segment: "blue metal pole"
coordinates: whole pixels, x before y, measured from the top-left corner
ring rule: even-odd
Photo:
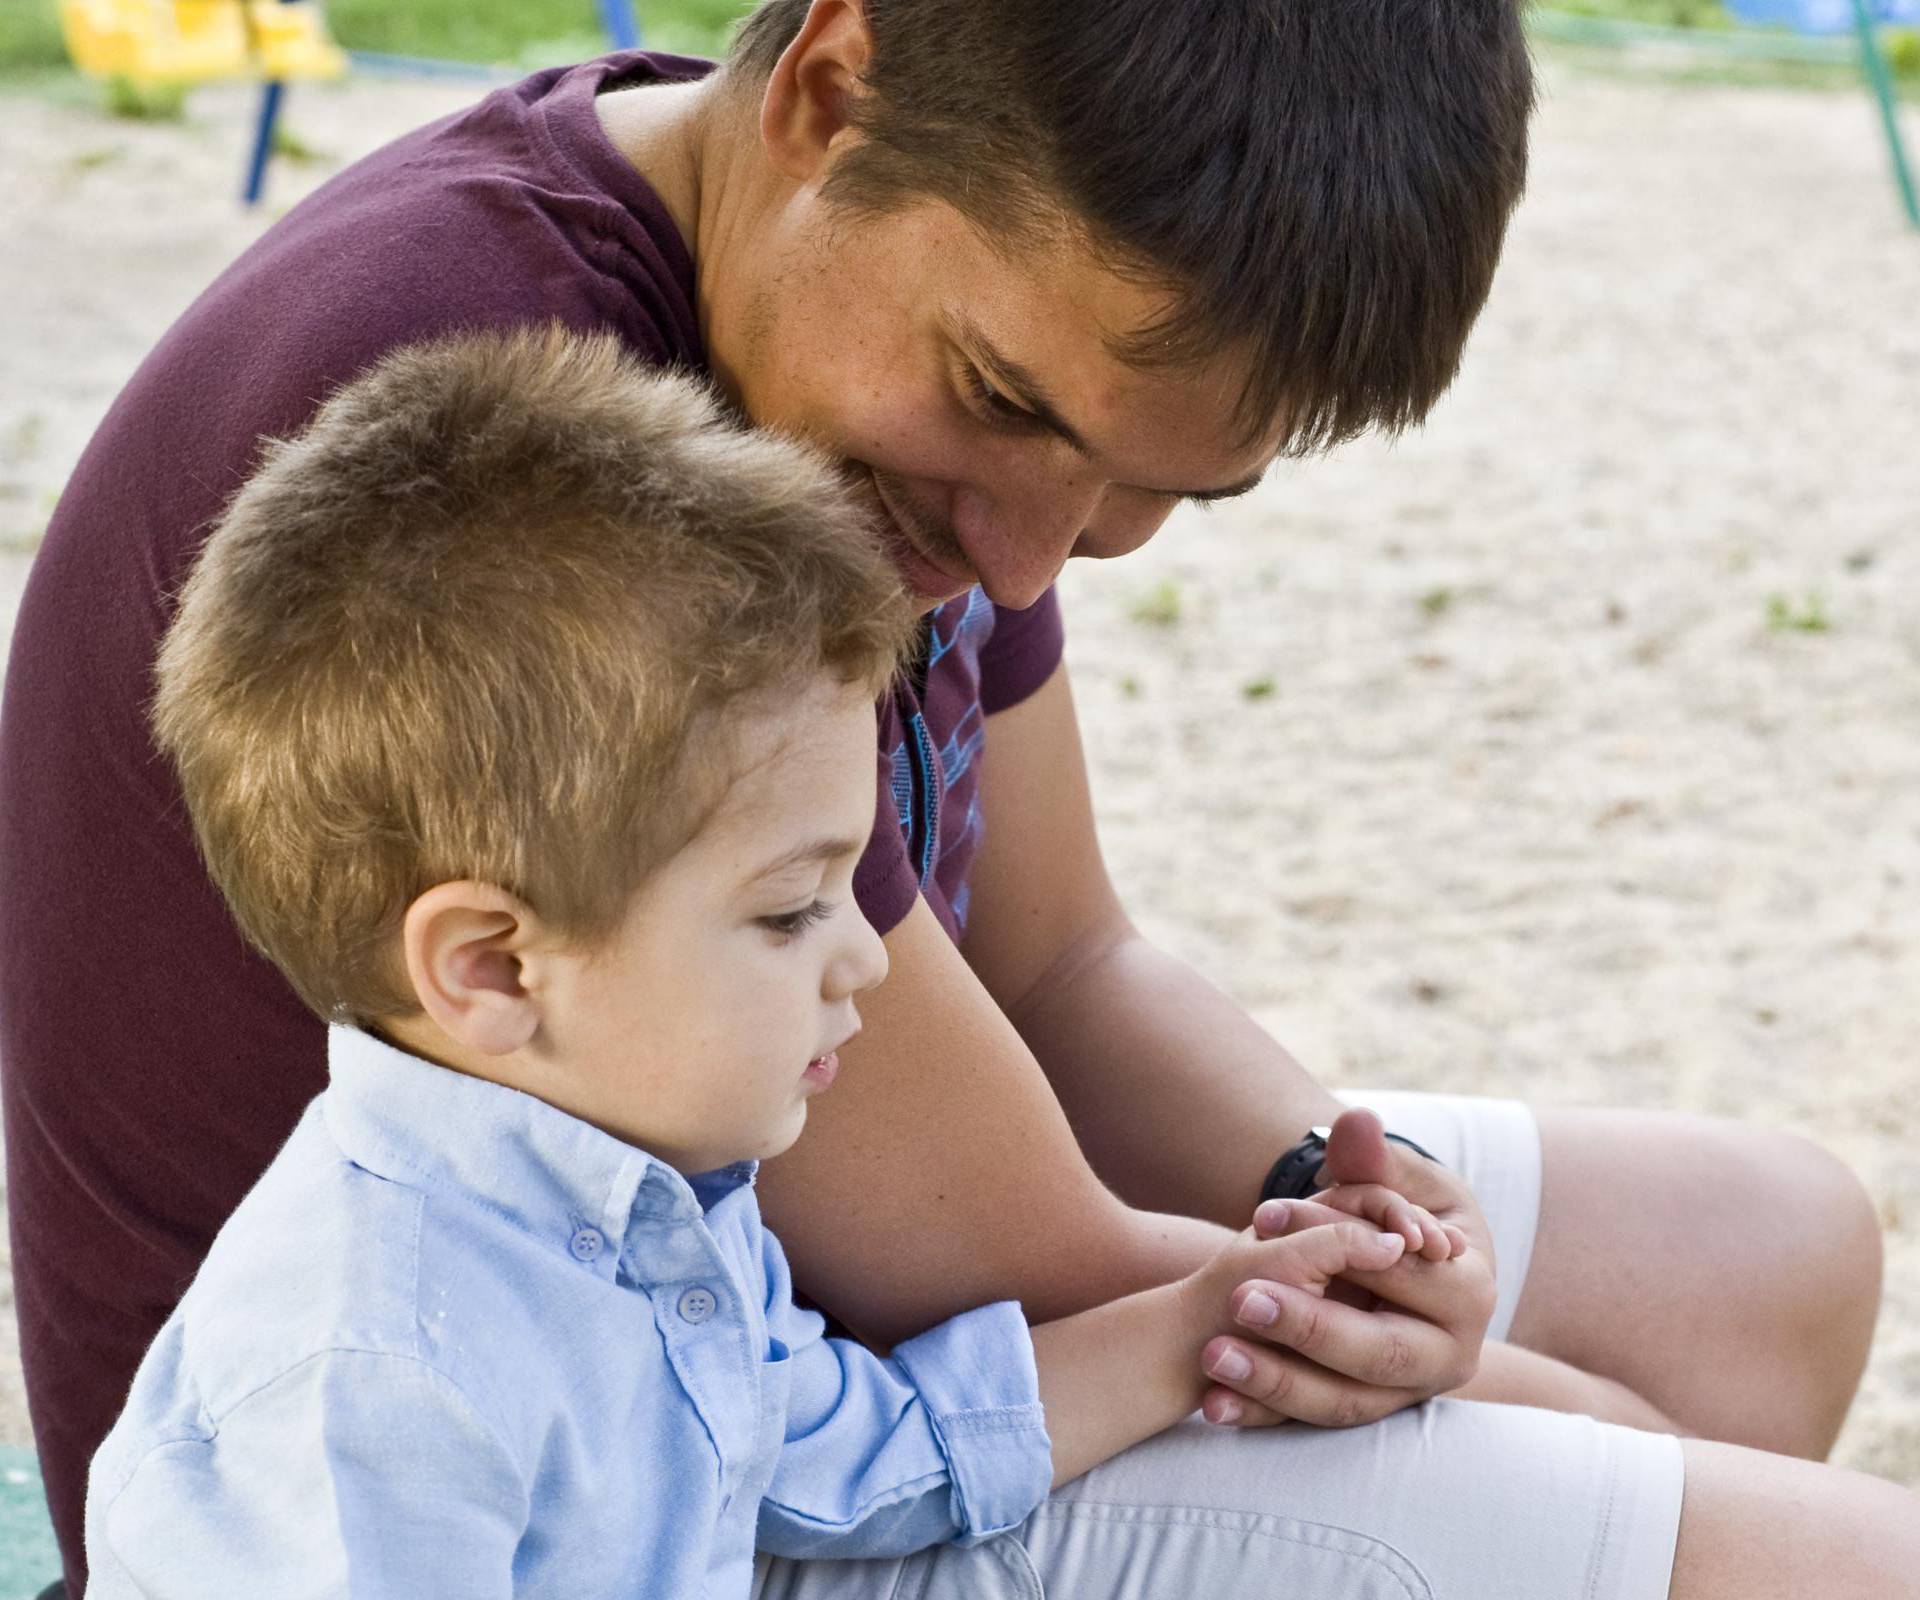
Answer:
[[[264,85],[253,145],[243,192],[243,203],[250,207],[256,205],[262,197],[267,167],[273,148],[274,137],[283,102],[285,84],[279,80],[270,80]]]
[[[1916,196],[1915,182],[1906,158],[1890,74],[1879,48],[1865,0],[1852,0],[1852,8],[1861,50],[1863,66],[1877,100],[1897,184],[1908,221],[1920,230],[1920,197]]]
[[[604,29],[610,41],[617,50],[637,49],[641,42],[641,35],[632,0],[599,0],[599,8]]]

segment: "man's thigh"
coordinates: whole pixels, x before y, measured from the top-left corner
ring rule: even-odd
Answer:
[[[1683,1492],[1679,1442],[1545,1411],[1441,1400],[1357,1430],[1325,1431],[1296,1426],[1229,1433],[1192,1420],[1118,1457],[1058,1492],[1017,1532],[974,1550],[946,1548],[899,1561],[797,1563],[763,1559],[755,1600],[1067,1600],[1092,1595],[1127,1600],[1196,1596],[1224,1600],[1666,1600]]]

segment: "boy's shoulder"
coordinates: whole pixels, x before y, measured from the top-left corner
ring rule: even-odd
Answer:
[[[221,1231],[169,1324],[176,1343],[172,1379],[210,1427],[234,1406],[318,1356],[344,1352],[426,1365],[450,1381],[488,1422],[506,1433],[518,1432],[516,1412],[538,1403],[542,1383],[511,1358],[520,1342],[508,1336],[517,1312],[532,1320],[542,1289],[526,1272],[524,1256],[502,1245],[510,1231],[475,1205],[370,1171],[349,1159],[329,1132],[323,1095],[312,1102],[285,1146]]]

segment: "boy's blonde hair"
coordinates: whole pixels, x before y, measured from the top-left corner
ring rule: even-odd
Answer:
[[[301,437],[273,444],[204,547],[162,647],[153,720],[159,747],[177,766],[201,852],[243,930],[321,1016],[369,1021],[418,1009],[398,957],[405,908],[434,883],[468,878],[506,888],[564,933],[588,942],[612,928],[645,875],[690,838],[725,791],[725,760],[687,758],[695,736],[746,695],[802,687],[822,671],[877,692],[913,638],[912,609],[868,524],[825,461],[797,445],[743,430],[692,379],[643,368],[609,337],[575,337],[556,328],[450,339],[396,353],[330,399]]]

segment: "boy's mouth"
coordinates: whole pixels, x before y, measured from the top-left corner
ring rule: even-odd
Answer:
[[[838,1071],[838,1057],[836,1049],[810,1061],[802,1076],[804,1080],[824,1089],[832,1083]]]

